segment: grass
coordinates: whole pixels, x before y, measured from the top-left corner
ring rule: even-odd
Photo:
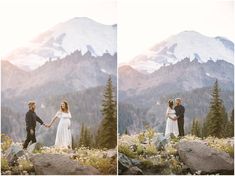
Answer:
[[[18,160],[19,166],[20,171],[26,171],[30,173],[30,172],[34,171],[34,169],[33,165],[29,160],[25,159],[20,159]]]
[[[156,155],[158,152],[156,146],[153,144],[148,144],[150,145],[146,145],[146,149],[144,151],[145,154],[148,155]]]
[[[6,171],[10,169],[8,162],[6,158],[2,156],[1,159],[1,169],[2,171]]]
[[[8,136],[4,134],[1,134],[1,150],[4,152],[10,147],[12,143],[12,139]]]
[[[121,144],[123,145],[119,145],[118,150],[119,152],[125,154],[127,157],[132,158],[136,158],[137,156],[137,152],[133,152],[127,144]]]

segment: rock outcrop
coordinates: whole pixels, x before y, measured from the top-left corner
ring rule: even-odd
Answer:
[[[233,158],[229,156],[229,154],[224,152],[218,151],[208,146],[204,143],[203,142],[191,141],[180,141],[182,142],[178,143],[177,148],[179,155],[180,159],[184,162],[184,164],[188,166],[193,173],[198,171],[202,174],[218,174],[216,173],[225,174],[233,174],[234,170],[234,160]]]
[[[79,164],[79,163],[75,161],[70,159],[69,156],[62,155],[58,154],[38,154],[36,155],[35,155],[31,158],[30,159],[32,162],[34,166],[36,174],[39,175],[97,175],[101,173],[95,168],[91,166],[83,166]]]

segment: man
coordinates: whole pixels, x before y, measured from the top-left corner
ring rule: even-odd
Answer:
[[[33,101],[29,101],[28,104],[29,110],[26,114],[26,119],[25,117],[26,123],[26,125],[27,137],[23,145],[23,149],[26,149],[30,141],[32,141],[32,143],[35,143],[36,142],[35,131],[36,125],[36,121],[40,123],[40,124],[46,126],[44,127],[48,127],[48,125],[45,125],[41,119],[36,115],[35,111],[36,107],[36,103]]]
[[[183,105],[181,105],[181,100],[180,98],[176,98],[175,101],[176,105],[174,109],[175,109],[176,115],[178,119],[177,120],[178,124],[179,134],[180,137],[184,136],[184,117],[185,109]]]

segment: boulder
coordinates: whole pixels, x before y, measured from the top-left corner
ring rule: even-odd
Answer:
[[[135,159],[131,159],[131,163],[135,166],[138,166],[142,163],[140,161]]]
[[[131,167],[132,167],[132,162],[130,158],[129,158],[125,155],[121,153],[118,153],[118,165],[119,173],[121,173],[127,170]]]
[[[6,155],[5,155],[7,160],[9,164],[10,165],[12,166],[16,164],[17,163],[17,159],[25,154],[24,150],[21,148],[23,147],[17,144],[12,144],[8,150],[6,151]]]
[[[122,174],[124,175],[143,175],[143,171],[139,168],[136,166],[132,166],[134,167],[131,167]]]
[[[227,154],[229,153],[218,151],[212,148],[201,142],[197,141],[182,141],[178,143],[177,148],[180,158],[184,163],[184,164],[188,166],[193,173],[200,171],[201,174],[218,174],[216,173],[225,174],[233,174],[234,170],[234,159]]]
[[[97,175],[101,173],[95,168],[91,166],[83,166],[78,163],[78,162],[73,160],[68,157],[70,156],[59,154],[36,154],[30,158],[31,162],[33,163],[36,175]]]
[[[30,154],[31,153],[36,150],[39,150],[44,146],[40,143],[35,143],[31,144],[30,146],[28,146],[27,150]]]
[[[117,157],[117,150],[115,149],[110,149],[104,152],[104,156],[109,158],[116,159]]]
[[[164,149],[165,146],[168,142],[167,138],[162,134],[160,133],[156,136],[152,139],[152,140],[155,145],[158,151],[159,150]]]

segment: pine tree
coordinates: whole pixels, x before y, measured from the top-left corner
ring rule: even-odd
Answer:
[[[193,121],[191,129],[191,135],[194,135],[195,127],[195,119],[193,119]]]
[[[223,121],[221,122],[222,124],[222,137],[228,137],[229,135],[229,129],[230,123],[228,119],[228,115],[224,106],[222,106],[221,111],[221,113]]]
[[[80,133],[79,143],[79,147],[84,146],[85,143],[84,138],[84,134],[85,130],[84,127],[84,123],[82,123],[82,125]]]
[[[222,134],[223,122],[223,117],[222,108],[223,106],[222,101],[220,98],[219,93],[220,89],[219,91],[218,81],[216,79],[213,89],[211,96],[212,94],[212,99],[211,99],[209,112],[207,116],[207,134],[212,136],[219,137],[219,138],[222,137],[223,133]]]
[[[126,129],[124,133],[124,134],[129,135],[127,128]]]
[[[234,110],[233,108],[230,119],[231,124],[231,128],[230,137],[233,137],[234,135]]]
[[[89,128],[85,126],[84,125],[83,123],[82,126],[80,134],[79,144],[80,148],[82,146],[91,148],[92,146],[93,148],[93,137]]]
[[[201,137],[203,138],[208,136],[207,133],[207,126],[206,119],[203,123],[201,133]]]
[[[117,144],[117,117],[116,106],[116,102],[114,99],[112,81],[111,76],[110,76],[107,82],[107,84],[104,93],[104,97],[101,110],[103,117],[99,128],[98,131],[97,143],[99,148],[115,148]]]
[[[226,129],[227,133],[226,132],[227,136],[225,137],[233,137],[234,135],[234,110],[232,110],[231,114],[230,119],[227,123]]]
[[[201,126],[199,122],[199,121],[194,119],[193,122],[191,130],[191,134],[197,136],[197,137],[201,137]]]

